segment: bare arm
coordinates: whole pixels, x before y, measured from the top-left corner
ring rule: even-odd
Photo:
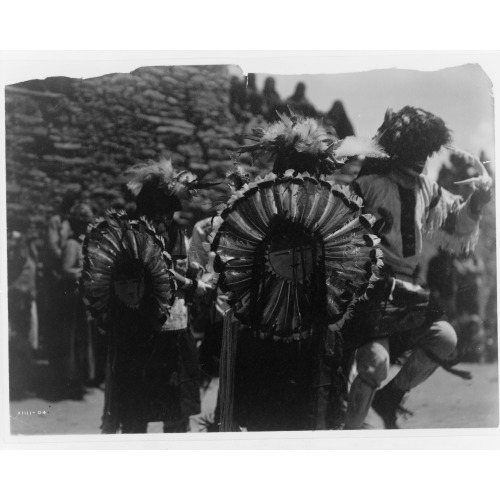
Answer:
[[[62,256],[60,228],[61,221],[58,217],[55,216],[50,219],[48,227],[48,245],[51,251],[56,257],[61,258]]]
[[[81,268],[80,257],[81,247],[80,243],[75,240],[69,239],[62,252],[62,258],[61,263],[62,269],[62,273],[64,277],[72,279],[76,281],[80,278],[81,274]]]

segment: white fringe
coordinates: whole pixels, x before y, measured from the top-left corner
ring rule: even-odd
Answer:
[[[479,225],[473,232],[465,235],[457,235],[448,233],[442,229],[439,229],[433,232],[427,234],[430,240],[440,248],[456,254],[473,252],[479,240]]]
[[[425,231],[426,236],[439,247],[456,254],[464,252],[469,253],[473,251],[478,242],[479,234],[479,223],[471,233],[463,234],[449,233],[444,230],[443,227],[449,214],[458,210],[462,199],[458,196],[443,192],[442,197],[436,207],[432,209],[427,220]],[[452,203],[450,210],[450,202]]]

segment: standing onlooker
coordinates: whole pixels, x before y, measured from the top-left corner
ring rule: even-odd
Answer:
[[[491,291],[485,307],[485,317],[484,317],[486,336],[486,361],[491,362],[496,362],[498,359],[498,331],[497,308],[497,288],[496,284]]]
[[[485,330],[481,318],[481,306],[480,301],[481,279],[484,272],[484,265],[481,259],[476,255],[472,254],[457,256],[445,251],[441,251],[429,261],[427,283],[433,295],[446,314],[448,319],[457,332],[458,342],[454,358],[458,361],[480,361],[485,358],[486,342]]]
[[[229,94],[229,108],[231,112],[238,122],[244,121],[246,118],[246,90],[245,83],[240,80],[235,74],[231,79],[230,83]]]
[[[81,276],[83,263],[82,242],[83,236],[88,225],[92,221],[93,215],[91,208],[85,204],[76,204],[70,211],[68,218],[71,229],[71,234],[63,248],[61,259],[61,280],[63,292],[60,305],[62,315],[60,329],[58,333],[59,340],[58,345],[57,367],[66,392],[66,396],[77,399],[83,398],[84,390],[84,383],[89,381],[92,359],[92,354],[90,350],[91,326],[78,284]]]
[[[336,100],[333,104],[331,109],[327,113],[325,121],[333,126],[339,139],[343,139],[346,137],[354,135],[354,130],[352,125],[348,117],[342,102],[340,100]]]
[[[68,217],[69,212],[80,196],[80,192],[72,190],[65,194],[60,205],[59,212],[51,216],[48,222],[45,250],[43,257],[43,278],[39,284],[40,292],[38,302],[38,306],[40,325],[40,334],[43,339],[43,347],[48,358],[52,376],[50,381],[47,385],[47,396],[57,398],[62,395],[63,391],[58,379],[57,369],[60,346],[59,342],[62,317],[62,311],[60,304],[63,292],[62,287],[61,260],[64,247],[72,232]]]
[[[247,86],[246,93],[247,107],[250,114],[254,116],[261,115],[263,111],[263,97],[259,92],[256,86],[256,77],[255,73],[249,73],[247,79]]]
[[[275,79],[272,77],[267,77],[264,82],[263,94],[264,106],[264,117],[266,121],[271,122],[275,121],[278,117],[276,112],[281,110],[282,106],[281,98],[278,93],[275,89]]]
[[[9,336],[9,363],[10,399],[22,398],[31,387],[32,381],[32,347],[30,341],[30,332],[33,321],[33,308],[36,292],[36,265],[29,255],[28,247],[25,237],[17,231],[11,231],[8,237],[8,292]]]
[[[59,213],[54,214],[49,220],[48,229],[48,247],[51,255],[58,265],[62,255],[62,251],[72,231],[68,218],[72,207],[76,204],[80,197],[80,193],[76,191],[71,191],[65,195],[61,203]]]
[[[294,111],[306,117],[312,117],[314,118],[318,115],[315,108],[306,97],[305,94],[306,87],[303,82],[299,82],[297,85],[293,95],[286,100],[286,104]]]

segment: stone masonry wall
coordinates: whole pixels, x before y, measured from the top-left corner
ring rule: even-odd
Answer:
[[[223,177],[233,163],[228,149],[239,145],[235,136],[236,122],[228,107],[229,77],[228,68],[224,66],[167,66],[140,68],[128,74],[112,74],[85,80],[57,77],[32,81],[6,87],[7,210],[9,220],[28,219],[41,226],[57,208],[67,189],[79,187],[89,195],[98,212],[115,205],[122,205],[130,199],[126,189],[123,174],[126,169],[138,162],[163,156],[172,158],[175,168],[187,169],[209,180]],[[196,219],[213,212],[211,200],[218,196],[217,187],[192,203]]]

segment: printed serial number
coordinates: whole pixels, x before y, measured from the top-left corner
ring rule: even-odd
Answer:
[[[36,411],[18,411],[17,414],[19,416],[39,415],[47,415],[49,412],[45,410],[40,410]]]

